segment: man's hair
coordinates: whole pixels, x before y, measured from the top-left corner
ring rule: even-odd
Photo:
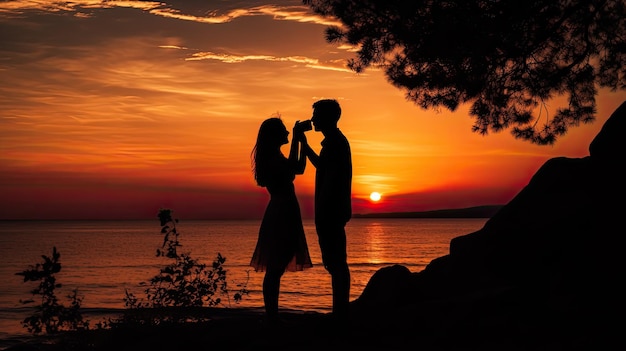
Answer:
[[[312,106],[316,111],[321,112],[321,114],[330,118],[334,118],[334,121],[337,122],[341,115],[341,108],[338,102],[334,99],[323,99],[315,102]]]

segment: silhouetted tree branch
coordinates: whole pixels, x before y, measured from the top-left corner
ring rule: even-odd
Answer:
[[[530,0],[526,1],[492,0],[405,1],[401,0],[303,0],[316,14],[338,18],[344,25],[327,27],[326,41],[350,44],[359,47],[355,57],[349,60],[348,67],[359,73],[372,66],[383,68],[391,84],[406,91],[406,99],[425,109],[444,107],[454,112],[460,104],[471,103],[470,114],[476,119],[472,131],[484,134],[510,129],[515,137],[541,145],[552,144],[571,127],[595,121],[597,88],[626,89],[626,5],[624,0]],[[552,112],[547,107],[547,102],[558,96],[568,96],[568,105]]]

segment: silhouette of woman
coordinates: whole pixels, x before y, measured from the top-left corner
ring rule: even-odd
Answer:
[[[288,158],[284,156],[280,149],[282,145],[289,143],[288,137],[289,133],[279,116],[269,118],[263,121],[258,132],[257,140],[252,152],[253,172],[257,185],[266,188],[270,196],[260,227],[256,246],[250,264],[258,272],[265,272],[263,283],[263,297],[267,321],[271,324],[279,324],[278,305],[281,277],[285,271],[300,271],[312,266],[302,221],[300,209],[293,182],[296,175],[304,173],[306,162],[300,143],[305,140],[304,131],[298,121],[294,126],[292,141]]]

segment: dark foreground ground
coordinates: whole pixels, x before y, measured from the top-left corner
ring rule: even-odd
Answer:
[[[565,314],[538,314],[531,309],[516,315],[506,315],[480,312],[482,307],[467,309],[461,314],[449,315],[438,313],[440,305],[420,306],[424,313],[420,316],[408,310],[410,317],[371,317],[364,313],[354,317],[348,324],[334,324],[331,315],[298,311],[284,311],[282,326],[269,326],[265,324],[262,313],[257,309],[227,309],[207,310],[211,320],[200,322],[190,322],[176,325],[148,326],[127,326],[110,329],[67,333],[54,337],[38,337],[13,345],[6,349],[10,351],[42,350],[49,351],[71,350],[75,351],[204,350],[316,350],[320,351],[348,349],[353,350],[496,350],[500,351],[537,350],[625,350],[622,332],[623,320],[613,321],[590,321],[582,323],[578,317]]]

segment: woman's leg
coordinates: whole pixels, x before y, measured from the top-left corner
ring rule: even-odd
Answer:
[[[280,281],[284,270],[279,270],[272,268],[268,267],[264,277],[263,284],[263,295],[266,314],[268,321],[272,322],[276,322],[278,319],[278,306],[280,287]]]

